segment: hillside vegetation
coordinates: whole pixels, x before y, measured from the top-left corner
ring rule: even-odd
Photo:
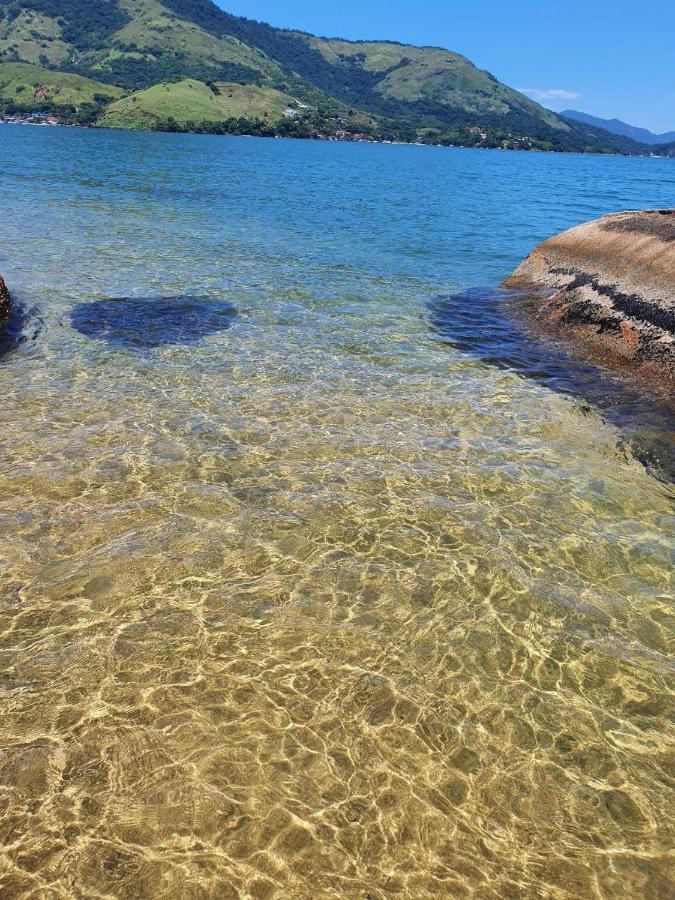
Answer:
[[[138,128],[154,128],[171,120],[181,127],[190,124],[218,123],[228,119],[245,118],[278,122],[286,115],[291,116],[298,108],[295,98],[269,87],[223,83],[209,85],[189,79],[174,83],[163,83],[133,94],[110,105],[99,123],[107,127]]]
[[[285,30],[229,14],[209,0],[0,0],[0,72],[6,64],[29,63],[53,72],[70,73],[119,89],[129,97],[110,96],[106,104],[99,88],[92,120],[104,125],[145,128],[182,127],[203,131],[235,119],[249,121],[253,133],[276,122],[274,133],[319,136],[356,134],[372,137],[474,145],[605,152],[640,153],[646,149],[627,138],[584,124],[565,120],[507,86],[457,53],[434,47],[414,47],[386,41],[352,42]],[[298,104],[296,116],[284,114],[292,100]]]
[[[112,102],[120,98],[124,93],[123,89],[96,81],[79,75],[49,70],[42,67],[23,63],[0,64],[0,112],[11,113],[18,111],[30,112],[37,110],[45,110],[60,115],[70,113],[74,114],[79,110],[87,110],[87,116],[97,115]]]

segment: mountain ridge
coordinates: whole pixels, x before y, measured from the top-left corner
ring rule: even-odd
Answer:
[[[458,53],[441,48],[412,46],[397,42],[318,37],[298,30],[282,29],[228,13],[209,0],[88,0],[84,7],[80,0],[0,0],[0,65],[19,62],[35,66],[34,81],[40,83],[40,70],[68,72],[123,90],[133,99],[122,103],[123,114],[109,116],[104,102],[88,103],[84,118],[102,126],[121,120],[129,127],[181,130],[224,130],[235,116],[239,121],[235,131],[305,137],[350,137],[475,146],[589,152],[640,153],[647,149],[631,140],[588,125],[568,121],[502,83]],[[31,110],[16,99],[29,95],[29,84],[16,84],[17,97],[5,97],[5,112]],[[238,87],[249,85],[250,110],[242,106]],[[211,85],[215,102],[208,101],[195,83]],[[205,109],[224,119],[199,119]],[[70,113],[73,122],[84,116],[76,105]],[[289,106],[280,111],[280,96],[288,97]],[[178,102],[174,114],[167,115],[172,98]],[[191,112],[188,99],[200,95]],[[168,89],[149,91],[161,85],[169,85]],[[169,87],[181,81],[182,89]]]
[[[658,135],[648,129],[632,125],[616,118],[606,119],[576,110],[565,110],[559,114],[562,118],[571,119],[598,127],[615,134],[630,138],[641,143],[652,145],[659,145],[675,142],[675,130]]]

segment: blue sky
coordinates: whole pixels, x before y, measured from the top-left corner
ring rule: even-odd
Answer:
[[[319,34],[353,39],[386,38],[409,43],[439,45],[463,54],[514,88],[523,89],[552,109],[575,108],[608,118],[615,117],[658,132],[675,130],[675,0],[414,0],[217,0],[229,12]]]

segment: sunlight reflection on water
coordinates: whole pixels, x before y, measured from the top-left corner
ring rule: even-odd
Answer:
[[[667,897],[672,801],[665,788],[672,745],[672,501],[631,450],[658,428],[641,403],[605,404],[603,375],[522,341],[491,293],[465,294],[468,285],[497,284],[539,238],[579,221],[625,206],[664,205],[673,192],[673,170],[651,161],[34,129],[4,129],[0,175],[3,203],[1,268],[19,303],[39,309],[40,333],[0,359],[1,672],[0,677],[0,893],[127,897]]]

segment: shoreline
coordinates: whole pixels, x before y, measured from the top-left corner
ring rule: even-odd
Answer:
[[[384,139],[359,137],[343,137],[317,134],[313,136],[285,134],[268,134],[225,132],[198,129],[138,128],[111,127],[95,123],[87,124],[73,124],[58,122],[16,121],[0,118],[0,126],[10,126],[36,128],[60,128],[96,131],[149,134],[197,135],[215,137],[251,137],[276,140],[305,141],[324,143],[359,144],[412,147],[426,147],[436,149],[461,149],[533,154],[537,153],[565,156],[659,159],[667,160],[675,158],[669,154],[645,153],[626,153],[603,151],[590,151],[546,149],[540,147],[506,146],[495,147],[476,144],[439,143],[431,141],[421,141],[409,142]]]

